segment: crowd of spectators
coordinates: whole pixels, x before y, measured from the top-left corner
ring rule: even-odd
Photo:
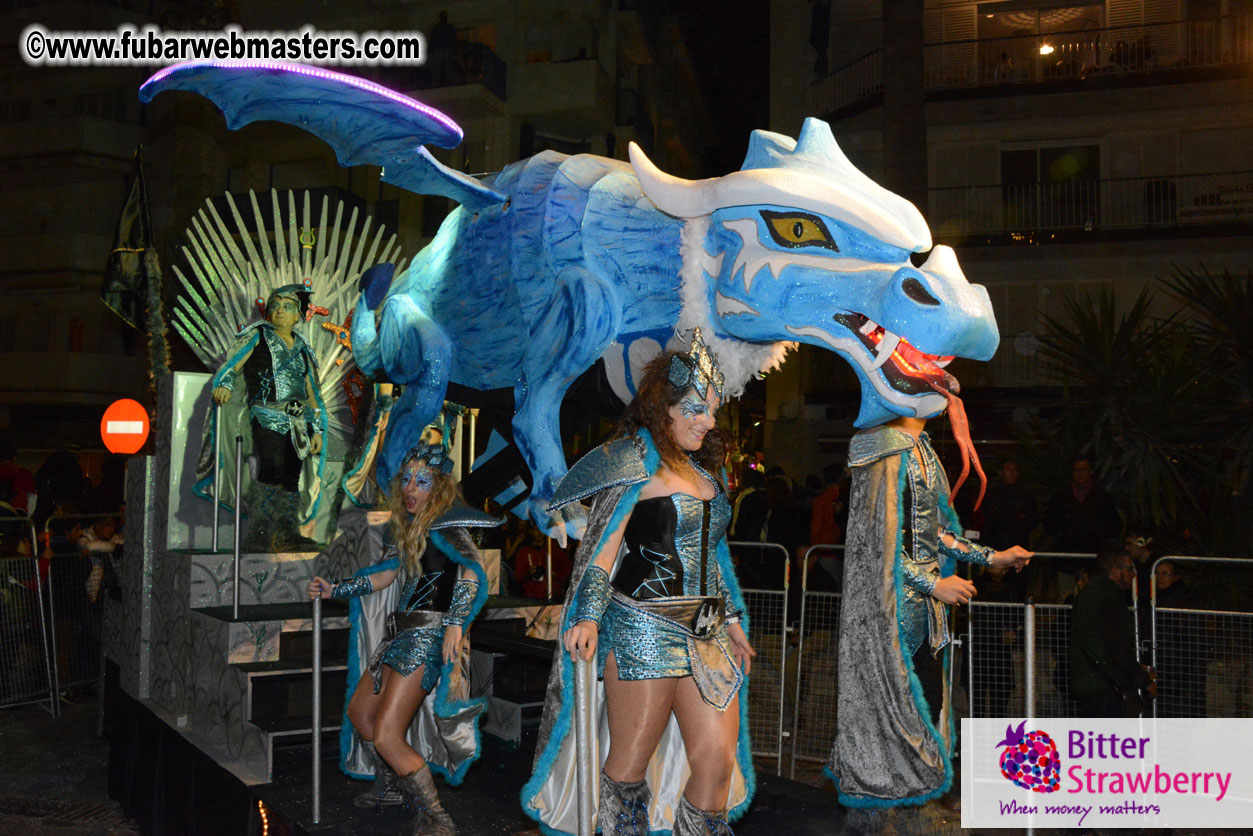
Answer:
[[[11,562],[4,567],[8,582],[0,600],[11,658],[4,661],[9,682],[24,680],[22,666],[33,667],[41,657],[30,644],[39,633],[29,628],[41,608],[37,597],[42,594],[42,609],[55,631],[58,671],[62,683],[93,680],[99,666],[103,597],[121,598],[118,567],[124,558],[124,458],[85,456],[73,445],[51,452],[34,473],[18,463],[18,450],[8,437],[0,440],[0,558]],[[82,461],[99,465],[91,479],[83,470]]]

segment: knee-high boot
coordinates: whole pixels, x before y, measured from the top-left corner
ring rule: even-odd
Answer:
[[[683,796],[677,808],[673,830],[673,836],[734,836],[727,820],[727,810],[707,811],[698,809]]]
[[[396,775],[378,753],[372,741],[362,741],[361,745],[363,754],[374,769],[374,781],[370,788],[354,797],[354,806],[365,809],[403,804],[404,800],[399,791],[395,786]]]
[[[604,836],[647,836],[649,829],[648,807],[651,800],[651,794],[646,782],[621,782],[611,779],[602,771],[601,775],[598,820]]]
[[[300,531],[300,508],[301,498],[299,493],[276,487],[277,509],[274,525],[275,550],[280,551],[300,551],[317,549],[318,545],[315,541],[304,536]]]
[[[428,765],[424,764],[420,769],[408,775],[397,778],[397,786],[407,803],[415,814],[411,822],[413,836],[455,836],[456,828],[450,815],[445,811],[440,802],[434,784],[433,777]]]

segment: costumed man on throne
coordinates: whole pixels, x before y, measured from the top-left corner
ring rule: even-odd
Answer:
[[[972,464],[983,477],[970,437],[963,405],[954,393],[956,382],[946,375],[950,387],[932,384],[946,398],[953,433],[963,456],[963,469],[953,491],[925,430],[926,417],[898,417],[854,434],[849,449],[852,484],[844,570],[844,591],[840,614],[838,728],[827,772],[838,788],[841,803],[855,809],[849,824],[874,813],[865,809],[920,804],[945,794],[951,786],[954,733],[948,687],[947,650],[950,640],[947,606],[967,604],[977,591],[972,583],[951,573],[955,560],[1022,570],[1033,555],[1018,545],[999,552],[966,539],[949,497],[960,488]]]
[[[212,398],[218,406],[214,418],[206,422],[205,438],[197,470],[197,493],[204,495],[211,482],[214,456],[218,457],[221,477],[225,484],[234,484],[234,438],[242,435],[244,456],[257,455],[256,479],[247,471],[242,475],[249,523],[241,546],[247,551],[305,550],[318,547],[314,541],[302,535],[299,528],[316,514],[322,472],[325,462],[326,410],[320,392],[316,359],[306,339],[293,327],[308,315],[311,290],[308,282],[276,287],[264,301],[265,320],[244,327],[212,381]],[[216,449],[214,419],[221,422],[221,450]]]

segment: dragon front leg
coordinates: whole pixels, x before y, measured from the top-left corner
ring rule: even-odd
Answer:
[[[394,474],[399,470],[405,455],[419,440],[422,432],[437,416],[443,404],[449,379],[451,344],[442,330],[408,295],[398,294],[387,299],[383,306],[377,341],[380,361],[388,379],[406,387],[389,415],[387,433],[376,470],[377,483],[386,491]]]
[[[515,441],[533,476],[529,508],[533,521],[564,545],[567,533],[579,538],[584,526],[582,510],[576,505],[551,514],[547,508],[557,483],[567,469],[560,436],[560,410],[565,393],[574,380],[591,366],[620,331],[621,307],[612,284],[581,267],[565,267],[558,275],[552,296],[535,328],[524,357],[522,375],[515,387],[515,415],[512,422]]]
[[[382,372],[382,361],[378,330],[378,310],[390,287],[394,274],[394,265],[382,262],[363,273],[359,281],[360,296],[353,313],[350,333],[354,362],[369,377],[379,377]]]

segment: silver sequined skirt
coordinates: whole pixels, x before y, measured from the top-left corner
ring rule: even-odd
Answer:
[[[598,667],[601,676],[609,653],[614,652],[619,679],[628,681],[693,676],[706,702],[720,709],[726,708],[742,684],[742,674],[728,651],[730,642],[720,603],[715,599],[687,597],[636,601],[615,590],[602,622],[598,647]],[[719,604],[711,611],[709,603]]]
[[[418,626],[400,630],[381,641],[372,654],[367,667],[373,677],[375,694],[380,691],[382,683],[382,668],[384,664],[405,677],[410,675],[425,664],[422,685],[423,689],[429,692],[437,685],[441,671],[444,628],[440,622],[443,613],[431,613],[432,618],[420,619],[428,624],[433,622],[435,626]],[[417,617],[426,613],[412,613]]]

